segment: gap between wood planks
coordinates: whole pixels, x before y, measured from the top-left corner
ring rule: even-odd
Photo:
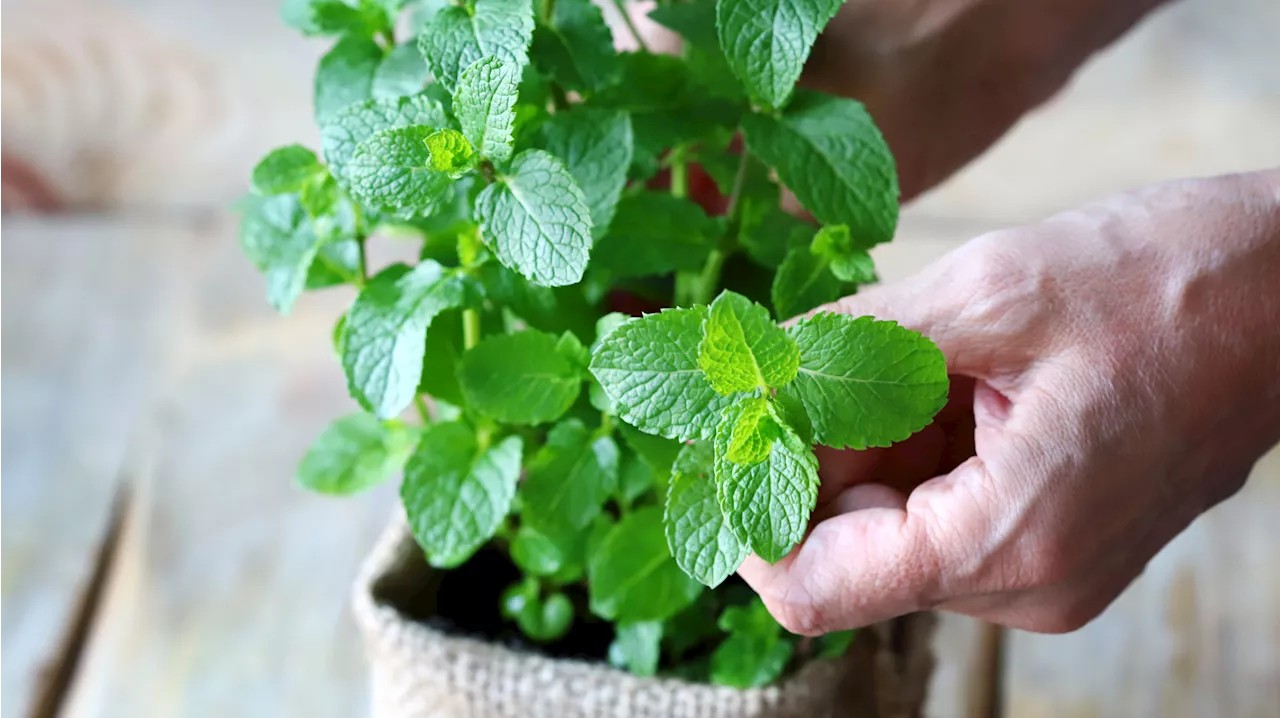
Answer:
[[[48,664],[39,672],[29,715],[32,718],[57,718],[61,713],[73,684],[92,629],[99,612],[106,587],[116,560],[124,526],[131,509],[132,489],[126,476],[113,496],[111,512],[105,531],[96,551],[89,577],[76,602],[75,609]]]

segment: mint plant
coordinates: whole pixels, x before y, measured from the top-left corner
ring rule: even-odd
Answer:
[[[650,16],[686,38],[680,56],[617,52],[601,11],[588,0],[286,0],[284,20],[307,36],[336,38],[317,68],[314,93],[320,152],[296,144],[273,150],[252,171],[252,194],[242,202],[242,249],[265,276],[270,304],[287,314],[303,291],[350,284],[357,296],[334,328],[334,346],[358,410],[333,422],[310,448],[297,471],[300,484],[322,494],[351,495],[402,474],[400,493],[409,527],[431,567],[455,569],[482,550],[499,551],[522,575],[491,603],[529,640],[554,647],[588,621],[611,621],[616,636],[604,659],[641,675],[664,673],[740,687],[768,684],[799,661],[840,655],[851,639],[849,632],[805,642],[785,632],[743,585],[726,581],[749,553],[777,562],[803,539],[818,492],[815,444],[856,449],[899,442],[926,425],[947,399],[945,360],[928,339],[890,322],[819,313],[784,328],[777,324],[876,280],[870,248],[891,238],[897,222],[897,182],[892,155],[859,102],[794,88],[811,46],[840,4],[834,0],[687,0],[661,3]],[[418,243],[417,263],[371,267],[366,246],[379,241]],[[781,211],[778,181],[788,186],[821,228]]]

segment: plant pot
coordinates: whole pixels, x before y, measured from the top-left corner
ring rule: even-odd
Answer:
[[[716,718],[804,716],[844,716],[852,718],[907,718],[921,715],[927,684],[934,665],[929,645],[935,619],[929,614],[917,614],[860,631],[847,654],[839,660],[813,661],[773,686],[742,690],[659,677],[642,678],[597,662],[555,658],[494,643],[448,634],[410,616],[422,616],[424,599],[429,612],[439,573],[429,567],[400,517],[393,520],[364,564],[354,590],[354,611],[364,639],[371,669],[373,718],[467,717],[488,718],[571,718],[606,715],[633,718]],[[498,600],[496,595],[475,600]]]

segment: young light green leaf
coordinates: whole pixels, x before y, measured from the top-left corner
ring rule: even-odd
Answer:
[[[555,592],[543,598],[536,596],[529,597],[515,616],[518,626],[526,637],[536,642],[544,643],[554,641],[562,637],[572,625],[574,610],[572,602],[563,593]]]
[[[841,282],[868,283],[877,280],[873,262],[865,247],[856,245],[847,225],[828,225],[820,230],[813,238],[811,245],[811,252],[828,261],[830,270]]]
[[[591,611],[601,617],[616,622],[643,621],[660,621],[677,613],[696,599],[703,588],[683,573],[670,556],[663,530],[662,508],[650,505],[631,512],[613,527],[592,553],[588,567],[588,585]]]
[[[661,655],[661,642],[663,631],[663,623],[659,621],[620,622],[616,627],[616,635],[608,650],[608,659],[610,664],[639,676],[655,676]]]
[[[792,190],[802,205],[825,224],[846,224],[862,245],[867,247],[892,239],[898,216],[898,183],[893,156],[871,117],[859,102],[813,92],[800,92],[781,117],[750,113],[742,118],[742,127],[748,148],[776,170],[782,183]]]
[[[344,37],[322,58],[316,71],[314,89],[314,113],[317,124],[324,125],[335,113],[351,104],[369,99],[372,91],[373,78],[383,58],[383,50],[369,38],[351,35]]]
[[[401,495],[410,529],[433,567],[450,568],[461,564],[494,535],[511,508],[521,467],[522,440],[517,436],[510,436],[487,448],[479,446],[473,429],[460,421],[428,426],[416,450],[406,463]]]
[[[296,195],[285,194],[271,197],[251,196],[244,201],[240,232],[240,241],[244,253],[266,277],[268,300],[279,313],[288,314],[305,285],[309,270],[320,247],[320,242]]]
[[[809,53],[819,33],[840,7],[842,0],[717,0],[717,25],[720,44],[731,68],[746,86],[751,97],[768,107],[779,108],[783,106],[800,76]]]
[[[527,468],[525,480],[521,488],[521,515],[526,524],[535,529],[551,535],[579,532],[586,528],[600,512],[606,499],[615,491],[618,479],[619,450],[611,437],[595,437],[578,419],[568,419],[557,424],[548,435],[547,442],[538,452]]]
[[[371,97],[376,100],[414,95],[423,91],[430,77],[429,71],[415,41],[398,45],[389,51],[382,60],[374,74],[371,89]]]
[[[796,380],[779,392],[794,398],[805,407],[817,442],[835,448],[883,447],[904,439],[926,426],[945,404],[949,387],[945,357],[929,339],[893,322],[823,313],[801,321],[789,330],[800,348],[801,362]]]
[[[322,152],[333,176],[344,189],[351,189],[347,177],[347,166],[359,145],[380,131],[413,126],[423,126],[441,128],[450,126],[444,109],[440,103],[424,94],[380,100],[369,100],[351,105],[335,113],[328,122],[321,124]]]
[[[748,554],[747,546],[739,540],[727,522],[718,503],[716,485],[713,477],[714,457],[711,442],[701,441],[683,447],[675,464],[666,501],[665,528],[668,546],[678,565],[688,575],[708,587],[715,588],[736,570]]]
[[[495,55],[476,62],[462,72],[453,101],[453,110],[459,120],[463,133],[484,157],[496,163],[503,163],[511,157],[513,142],[514,110],[521,73],[520,66]]]
[[[585,374],[590,362],[590,351],[572,331],[564,331],[557,341],[557,351]]]
[[[712,656],[711,678],[714,683],[743,689],[768,685],[780,676],[793,653],[793,645],[783,637],[781,627],[768,612],[761,601],[757,599],[745,606],[728,606],[719,619],[719,628],[730,636],[718,647]]]
[[[471,144],[464,135],[456,130],[444,129],[435,132],[425,138],[424,142],[429,152],[429,165],[432,170],[448,174],[453,179],[475,166],[477,157]]]
[[[252,173],[252,185],[255,192],[262,195],[272,195],[295,192],[300,192],[306,184],[316,176],[323,173],[324,169],[312,151],[300,145],[294,144],[274,149],[255,166]]]
[[[425,213],[445,194],[452,181],[450,174],[433,169],[432,154],[425,142],[436,130],[426,126],[413,126],[380,131],[359,145],[347,168],[347,175],[352,193],[365,203],[386,211],[409,209]]]
[[[819,306],[839,299],[843,293],[843,286],[830,270],[829,260],[815,254],[806,245],[791,248],[775,275],[771,291],[773,304],[778,317],[783,319],[793,317]]]
[[[436,13],[419,36],[419,49],[439,83],[452,93],[456,91],[460,75],[474,63],[486,57],[497,57],[520,68],[526,64],[534,24],[531,0],[475,0],[474,5],[451,5]]]
[[[351,395],[365,407],[381,418],[395,417],[412,402],[422,374],[424,344],[428,328],[437,314],[447,309],[463,306],[475,301],[478,289],[467,275],[446,270],[434,261],[424,260],[411,270],[403,265],[393,265],[372,278],[361,291],[348,313],[342,341],[343,363]]]
[[[534,330],[528,330],[517,333],[489,336],[464,354],[459,369],[459,379],[468,404],[472,409],[503,422],[518,424],[538,424],[555,420],[567,411],[579,394],[584,378],[580,370],[557,350],[557,336]]]
[[[531,53],[535,64],[542,73],[552,76],[563,89],[574,91],[594,91],[611,84],[617,80],[620,69],[611,33],[600,9],[589,0],[556,0],[548,24],[539,24],[535,29]]]
[[[584,196],[563,163],[557,157],[537,149],[524,151],[512,161],[509,171],[496,182],[486,187],[476,199],[476,211],[480,221],[482,237],[503,264],[544,286],[562,286],[574,284],[580,280],[588,262],[591,243],[591,220]]]
[[[751,397],[741,401],[742,408],[732,428],[726,456],[730,462],[747,465],[760,462],[768,457],[774,440],[778,438],[779,428],[770,411],[770,401],[763,397]]]
[[[733,463],[728,456],[734,428],[752,399],[748,398],[729,408],[724,415],[715,437],[715,472],[719,502],[735,535],[764,560],[773,563],[785,556],[803,536],[816,501],[818,483],[817,460],[812,451],[790,428],[777,425],[775,416],[776,435],[765,459],[753,464]]]
[[[543,125],[544,149],[563,160],[583,193],[590,212],[595,237],[600,238],[610,226],[632,161],[633,141],[630,116],[626,112],[582,107],[576,107],[566,112],[558,112]]]
[[[590,369],[617,407],[619,417],[644,432],[682,441],[712,438],[719,415],[732,401],[715,392],[699,365],[698,359],[703,323],[708,313],[705,306],[681,309],[673,309],[631,320],[612,331],[594,352]]]
[[[361,412],[346,415],[332,422],[309,448],[297,470],[297,481],[303,487],[322,494],[347,495],[368,489],[385,481],[402,468],[413,447],[412,433],[403,426],[381,421],[369,414]]]
[[[719,228],[696,203],[663,192],[645,191],[624,197],[617,204],[617,211],[607,232],[592,251],[592,268],[607,270],[615,278],[664,274],[675,271],[700,269],[719,240]]]
[[[799,352],[794,341],[773,321],[767,309],[734,292],[724,290],[713,303],[703,327],[704,336],[700,346],[698,364],[715,390],[724,395],[782,386],[790,382],[795,376],[799,361]]]

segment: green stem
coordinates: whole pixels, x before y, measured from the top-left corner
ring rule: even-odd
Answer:
[[[567,94],[564,89],[557,84],[553,83],[550,86],[550,91],[552,96],[553,110],[557,112],[569,109],[571,103],[568,98]]]
[[[687,197],[688,191],[688,172],[683,150],[680,147],[672,151],[674,156],[670,169],[670,191],[673,196],[679,198],[683,198]]]
[[[749,154],[745,147],[741,151],[739,163],[732,186],[731,192],[725,212],[725,215],[732,223],[736,217],[739,207],[746,176],[749,166]]]
[[[554,15],[556,0],[543,0],[541,7],[541,15],[540,19],[544,25],[552,25],[551,21]]]
[[[625,7],[623,0],[612,0],[614,6],[620,14],[622,19],[641,50],[649,53],[649,49],[643,39],[633,22]]]
[[[464,349],[471,349],[479,343],[481,335],[481,326],[479,313],[476,309],[471,308],[463,310]]]
[[[423,397],[421,394],[416,394],[414,398],[414,403],[418,414],[424,425],[428,425],[433,423],[427,406]]]
[[[358,238],[358,280],[356,283],[357,287],[363,287],[368,278],[366,247],[366,238],[362,236]]]
[[[709,304],[714,297],[715,290],[719,283],[720,276],[727,253],[718,248],[710,253],[693,289],[692,304]]]

